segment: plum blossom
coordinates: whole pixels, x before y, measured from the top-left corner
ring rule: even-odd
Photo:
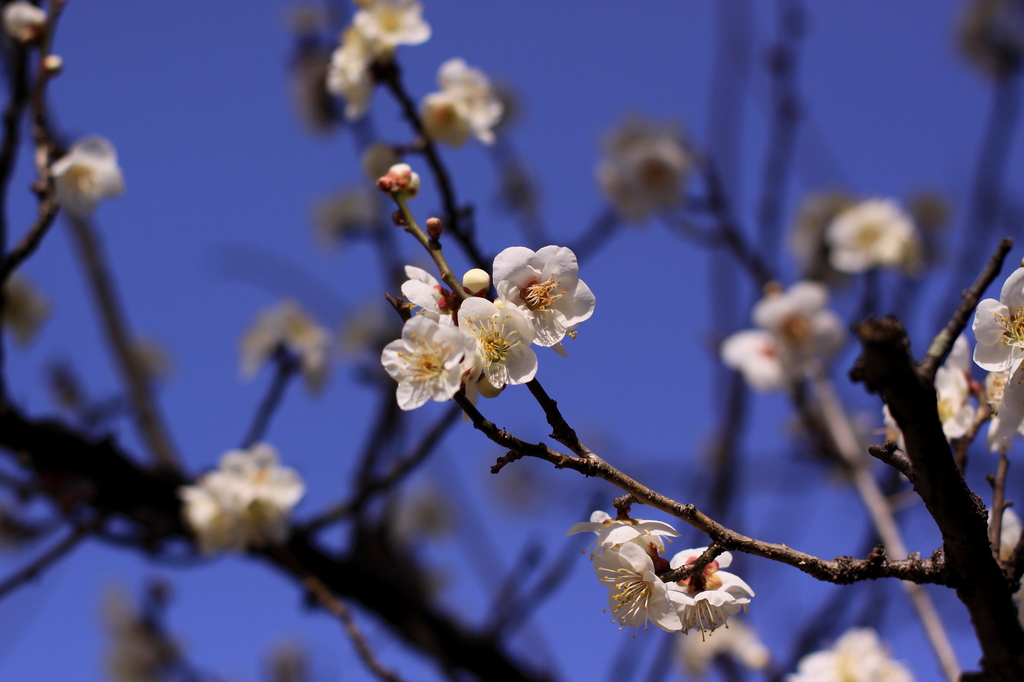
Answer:
[[[636,222],[643,222],[654,213],[679,206],[682,202],[685,182],[694,164],[694,157],[680,130],[674,125],[658,125],[639,120],[631,120],[626,122],[609,136],[605,144],[605,157],[597,169],[597,178],[606,196],[620,214],[627,219]]]
[[[399,407],[404,410],[411,410],[421,406],[431,399],[440,402],[448,401],[460,388],[463,374],[474,366],[475,348],[474,340],[455,327],[441,326],[437,321],[426,316],[413,316],[403,326],[401,339],[391,342],[382,350],[381,361],[388,374],[399,383],[396,395]]]
[[[343,32],[340,46],[333,52],[327,73],[326,84],[328,91],[345,100],[345,116],[348,121],[355,121],[361,119],[368,109],[373,95],[374,83],[368,68],[374,59],[373,44],[359,31],[355,27],[350,27]]]
[[[48,16],[44,10],[29,2],[17,1],[6,5],[3,10],[3,23],[6,33],[14,39],[22,43],[27,43],[39,39],[46,27]]]
[[[477,342],[474,363],[474,372],[483,371],[484,376],[492,387],[499,389],[508,384],[518,385],[529,382],[534,378],[537,368],[537,358],[530,346],[534,339],[534,333],[527,319],[513,307],[500,309],[493,303],[484,299],[474,297],[463,301],[458,313],[459,328]]]
[[[625,627],[646,628],[648,622],[652,622],[663,630],[678,631],[682,627],[678,610],[678,599],[683,593],[673,589],[656,575],[654,562],[649,554],[641,547],[631,541],[607,549],[594,558],[594,569],[599,580],[609,589],[608,606],[615,620]]]
[[[974,351],[974,360],[982,368],[991,372],[1015,370],[1024,356],[1024,266],[1010,274],[1003,286],[998,301],[990,298],[982,300],[977,306],[972,328],[977,342]]]
[[[1013,436],[1024,424],[1024,372],[1021,361],[1024,357],[1024,266],[1014,271],[1007,279],[1002,288],[999,300],[985,299],[978,304],[973,325],[976,341],[974,362],[991,373],[1008,372],[996,414],[990,425],[988,439],[990,449],[997,450],[1007,448]]]
[[[451,292],[442,286],[439,281],[423,269],[413,266],[405,266],[405,273],[409,279],[403,283],[401,289],[402,293],[409,301],[423,310],[426,316],[439,322],[445,326],[453,326]]]
[[[743,331],[733,334],[723,342],[721,350],[723,361],[726,365],[741,372],[752,387],[759,390],[772,390],[799,379],[805,372],[810,362],[833,353],[841,344],[844,337],[843,325],[837,315],[827,308],[827,291],[823,284],[809,281],[796,282],[785,293],[776,286],[769,287],[764,297],[755,306],[752,313],[753,321],[760,329]]]
[[[680,534],[670,525],[664,522],[627,518],[613,518],[604,511],[596,510],[591,514],[590,521],[576,523],[566,532],[566,536],[586,532],[594,532],[596,536],[595,543],[598,552],[638,538],[643,538],[643,542],[652,542],[659,551],[664,551],[662,536],[676,537]],[[590,554],[592,558],[597,554]]]
[[[804,657],[799,663],[796,673],[787,676],[787,682],[832,682],[841,680],[845,682],[913,682],[913,676],[907,668],[893,660],[872,628],[850,628],[833,645],[831,649],[815,652]]]
[[[569,248],[550,245],[536,252],[524,247],[509,247],[495,257],[493,264],[493,276],[498,296],[506,308],[516,310],[529,321],[534,333],[533,343],[545,347],[555,346],[579,324],[592,316],[596,302],[595,296],[587,285],[578,278],[578,263],[575,255]]]
[[[181,487],[178,492],[184,503],[183,512],[187,523],[195,535],[201,551],[209,553],[221,550],[243,551],[246,547],[281,543],[287,539],[289,531],[288,522],[292,509],[306,491],[302,479],[293,469],[279,466],[278,452],[268,444],[256,444],[247,449],[229,451],[221,459],[219,468],[200,477],[194,485]]]
[[[826,241],[830,249],[830,263],[838,272],[855,273],[878,267],[901,267],[910,271],[917,267],[921,251],[920,238],[911,218],[893,200],[872,199],[862,201],[839,213],[826,229]]]
[[[684,635],[692,628],[700,629],[702,638],[727,622],[728,618],[742,609],[746,611],[754,592],[744,581],[733,574],[718,569],[731,565],[732,553],[725,552],[706,566],[700,575],[679,581],[675,587],[679,604],[679,615]],[[707,548],[693,548],[677,553],[669,564],[674,569],[695,562]]]
[[[332,337],[330,332],[318,324],[295,300],[287,299],[275,307],[263,310],[241,340],[242,375],[250,379],[279,348],[283,347],[297,356],[304,381],[308,390],[315,394],[321,390],[329,374],[329,355]]]
[[[438,82],[441,90],[427,95],[424,99],[421,107],[423,123],[427,134],[430,138],[455,147],[463,146],[471,133],[484,144],[491,145],[494,141],[493,129],[501,119],[505,107],[492,87],[486,75],[478,69],[469,67],[462,58],[454,58],[442,63],[438,73]]]
[[[728,627],[718,630],[713,636],[700,639],[683,635],[678,636],[676,640],[676,653],[681,666],[689,677],[698,679],[706,676],[713,661],[720,656],[729,657],[751,671],[766,669],[771,660],[771,653],[753,629],[737,618],[732,618]]]
[[[766,391],[782,388],[787,383],[787,373],[779,357],[779,346],[775,337],[769,332],[762,330],[742,330],[731,335],[723,342],[720,351],[723,362],[727,367],[741,372],[746,382],[755,390]]]
[[[373,44],[378,55],[387,55],[400,45],[417,45],[425,42],[431,37],[431,28],[422,18],[423,6],[417,0],[359,0],[360,9],[353,16],[352,25],[365,39]]]
[[[50,170],[55,180],[57,197],[64,209],[73,216],[80,219],[91,216],[100,200],[118,196],[124,192],[123,175],[118,164],[116,151],[109,141],[101,137],[89,137],[75,143],[67,154],[54,162]]]

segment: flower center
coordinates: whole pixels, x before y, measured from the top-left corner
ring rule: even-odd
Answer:
[[[1010,346],[1024,346],[1024,306],[1011,312],[1008,318],[997,313],[996,316],[1003,327],[1005,331],[1001,340],[1003,344]]]
[[[678,584],[687,588],[687,594],[694,595],[707,590],[716,590],[722,587],[723,581],[719,576],[715,575],[719,569],[719,565],[717,560],[709,563],[703,570],[701,574],[678,581]],[[696,556],[685,561],[688,566],[696,561]]]
[[[621,624],[634,623],[639,615],[646,611],[651,591],[651,585],[645,581],[634,572],[628,569],[620,568],[615,571],[623,578],[614,585],[618,592],[614,597],[615,605],[612,613]]]
[[[520,340],[510,341],[507,337],[518,332],[513,330],[510,335],[505,333],[504,326],[507,317],[501,320],[497,320],[498,315],[492,315],[486,318],[477,317],[473,326],[473,331],[480,345],[482,354],[489,364],[496,364],[505,362],[511,352],[512,348],[520,342]]]
[[[873,247],[882,237],[884,233],[884,229],[882,225],[877,223],[868,223],[861,226],[860,230],[856,232],[853,240],[853,244],[860,249],[867,250]]]
[[[381,27],[388,33],[396,33],[400,30],[402,23],[401,13],[389,4],[382,7],[378,16]]]
[[[83,194],[87,194],[93,191],[96,185],[94,174],[93,170],[89,167],[81,164],[74,164],[64,173],[64,177],[67,183]]]
[[[408,375],[411,380],[421,382],[431,380],[446,374],[446,370],[444,366],[445,354],[443,350],[427,343],[423,336],[413,335],[414,350],[411,354],[399,353],[399,357],[403,358],[407,363],[408,369]]]
[[[790,345],[801,345],[806,342],[811,338],[811,328],[809,319],[806,315],[794,314],[785,318],[779,327],[778,333],[785,342]]]
[[[556,291],[560,285],[560,281],[550,280],[543,282],[536,282],[531,284],[526,287],[523,293],[523,299],[527,305],[531,310],[546,311],[560,298],[567,293],[564,291]]]

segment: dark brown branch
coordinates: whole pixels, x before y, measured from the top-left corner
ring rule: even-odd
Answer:
[[[706,548],[704,552],[692,563],[681,566],[664,574],[659,577],[665,582],[676,582],[690,578],[696,574],[701,572],[713,561],[725,551],[722,547],[712,544]]]
[[[948,585],[954,588],[969,612],[983,653],[982,665],[986,679],[999,682],[1024,679],[1024,631],[1019,623],[1008,586],[991,551],[986,512],[981,500],[968,488],[957,467],[938,416],[935,391],[932,383],[918,372],[909,354],[909,341],[901,324],[893,318],[867,320],[854,329],[863,351],[851,372],[851,380],[864,383],[866,388],[881,395],[904,434],[906,450],[914,471],[913,488],[921,497],[942,534]]]
[[[680,519],[707,534],[713,542],[724,550],[739,551],[790,565],[820,580],[842,584],[884,577],[894,577],[919,583],[946,583],[942,558],[870,561],[843,557],[828,561],[790,548],[782,544],[768,543],[744,536],[723,526],[701,512],[693,504],[682,504],[654,491],[623,473],[595,455],[588,457],[576,457],[559,453],[542,444],[531,444],[519,439],[485,419],[463,394],[456,394],[455,398],[470,417],[475,427],[497,444],[521,456],[535,457],[550,462],[558,468],[572,469],[589,477],[601,478],[632,494],[638,501]]]
[[[16,245],[7,255],[0,264],[0,284],[7,281],[10,275],[28,258],[34,253],[52,225],[59,209],[59,205],[52,190],[46,190],[41,194],[38,215],[35,221],[28,231]]]
[[[537,379],[535,379],[527,383],[528,388],[544,411],[548,423],[552,429],[551,437],[568,448],[579,457],[590,457],[594,454],[580,441],[574,429],[570,427],[558,409],[556,401],[550,398]]]
[[[983,293],[998,275],[1003,263],[1013,244],[1011,239],[1005,238],[1000,243],[992,256],[970,288],[963,292],[960,303],[946,325],[933,340],[925,357],[920,364],[918,370],[922,377],[929,382],[933,381],[937,370],[945,360],[955,342],[969,322]]]
[[[36,578],[47,568],[63,557],[78,545],[89,533],[90,529],[86,527],[78,527],[70,535],[33,561],[0,583],[0,600],[20,586]]]
[[[69,216],[69,225],[102,321],[105,334],[132,405],[135,424],[159,466],[173,470],[179,465],[169,433],[152,394],[150,380],[140,362],[131,340],[120,304],[101,249],[91,225],[84,220]]]

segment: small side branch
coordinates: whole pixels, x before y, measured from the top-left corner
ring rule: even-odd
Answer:
[[[276,371],[271,386],[261,402],[252,422],[242,442],[242,448],[246,449],[262,440],[271,420],[281,401],[289,381],[295,374],[298,369],[298,363],[295,357],[287,348],[279,345],[273,356],[276,364]]]

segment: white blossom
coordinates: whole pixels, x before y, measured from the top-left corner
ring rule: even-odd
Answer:
[[[427,316],[446,326],[453,326],[450,296],[451,292],[442,286],[439,281],[423,269],[413,266],[405,266],[405,272],[408,280],[402,284],[401,290],[403,295],[412,303],[422,309]]]
[[[365,39],[373,44],[379,53],[386,54],[399,45],[417,45],[429,40],[431,33],[430,26],[422,18],[423,7],[417,0],[359,0],[360,8],[353,17],[352,25]]]
[[[308,390],[313,394],[321,390],[328,376],[330,351],[332,336],[328,330],[318,324],[293,300],[288,299],[274,307],[261,311],[256,320],[241,340],[242,375],[251,379],[281,345],[297,356],[304,381]]]
[[[640,545],[629,541],[607,549],[594,558],[594,569],[599,580],[609,589],[608,606],[614,620],[626,627],[645,628],[648,622],[652,622],[660,628],[669,631],[679,631],[682,626],[676,600],[682,593],[671,589],[656,574],[653,560]]]
[[[990,298],[982,300],[977,306],[972,328],[977,342],[974,351],[974,360],[981,367],[990,372],[1015,370],[1024,356],[1024,267],[1014,270],[1004,283],[998,301]]]
[[[25,43],[35,40],[41,36],[46,27],[48,19],[47,14],[44,10],[29,2],[18,1],[7,4],[3,11],[3,21],[4,29],[10,37],[20,42]]]
[[[449,401],[460,388],[463,374],[473,367],[475,348],[474,340],[456,328],[441,325],[435,320],[425,316],[413,316],[403,326],[401,339],[391,342],[383,349],[381,361],[388,374],[399,383],[396,395],[399,407],[404,410],[412,410],[421,406],[431,399],[440,402]]]
[[[725,552],[706,566],[700,575],[682,580],[673,586],[679,603],[679,615],[684,635],[692,628],[700,629],[702,637],[727,623],[728,618],[742,609],[746,611],[754,592],[744,581],[733,574],[718,569],[731,565],[732,553]],[[669,563],[672,569],[692,563],[703,554],[706,548],[695,548],[678,552]]]
[[[441,90],[427,95],[424,99],[421,108],[423,124],[429,137],[454,147],[463,146],[471,133],[483,143],[489,145],[494,143],[493,129],[502,117],[504,106],[485,74],[478,69],[469,67],[462,58],[454,58],[442,63],[438,73],[438,82]]]
[[[332,93],[344,99],[346,103],[345,114],[347,120],[355,121],[363,117],[368,109],[373,94],[374,84],[369,68],[374,58],[373,46],[360,31],[350,26],[342,35],[341,43],[332,55],[326,79],[327,89]]]
[[[907,668],[893,660],[873,629],[867,628],[851,628],[836,641],[831,649],[815,652],[806,656],[799,662],[797,672],[787,676],[787,682],[913,682],[913,677]]]
[[[588,286],[578,278],[578,263],[575,255],[569,248],[550,245],[536,252],[524,247],[510,247],[499,253],[493,261],[493,277],[498,296],[506,307],[518,311],[529,321],[534,333],[533,343],[545,347],[555,346],[579,324],[592,316],[597,299]]]
[[[18,345],[27,345],[34,338],[42,324],[50,314],[50,307],[48,299],[26,278],[16,272],[5,282],[3,291],[4,301],[2,324],[13,336]]]
[[[706,676],[714,660],[720,656],[729,657],[752,671],[765,669],[771,661],[770,651],[760,639],[755,631],[738,618],[732,618],[727,626],[716,631],[713,636],[702,638],[680,635],[676,639],[676,655],[687,676],[700,679]]]
[[[183,511],[186,520],[195,535],[201,551],[209,553],[221,550],[241,551],[248,547],[282,543],[287,539],[289,531],[288,521],[292,510],[304,494],[305,486],[300,476],[293,469],[279,466],[278,452],[269,444],[256,444],[245,450],[228,451],[221,459],[218,469],[203,475],[194,485],[180,487],[179,493],[185,504]]]
[[[677,207],[682,203],[685,182],[694,164],[694,158],[679,129],[672,125],[658,125],[638,120],[629,120],[608,136],[605,146],[605,157],[597,167],[597,178],[606,196],[620,214],[629,220],[642,222],[656,212]]]
[[[459,328],[476,340],[476,347],[474,371],[483,371],[488,382],[497,389],[509,384],[517,385],[528,382],[534,378],[537,368],[537,358],[530,346],[534,337],[530,323],[514,308],[499,309],[495,304],[484,299],[474,297],[463,301],[458,313]]]
[[[830,249],[830,263],[838,272],[855,273],[878,267],[901,267],[911,271],[917,267],[921,250],[918,232],[910,217],[893,200],[869,199],[858,203],[838,214],[826,230],[826,241]]]
[[[753,321],[761,329],[740,331],[732,335],[723,342],[721,350],[723,361],[726,365],[743,373],[746,380],[754,389],[767,390],[779,388],[802,377],[811,361],[829,355],[839,348],[844,338],[844,328],[838,316],[826,307],[828,297],[826,288],[818,282],[802,281],[796,283],[784,292],[772,287],[755,306],[752,313]]]
[[[119,196],[124,190],[123,176],[118,163],[116,151],[109,141],[101,137],[89,137],[75,143],[67,154],[53,163],[50,170],[55,180],[57,197],[63,208],[76,218],[87,218],[94,212],[100,200]]]
[[[589,522],[580,522],[575,524],[566,532],[566,536],[586,532],[594,532],[596,536],[595,544],[599,551],[642,537],[644,541],[651,542],[661,551],[665,551],[662,536],[674,537],[680,535],[672,526],[664,522],[639,519],[623,518],[613,518],[604,511],[598,510],[592,513]],[[592,554],[591,559],[596,555]]]
[[[779,345],[775,337],[767,331],[750,329],[737,332],[729,336],[721,345],[720,352],[724,365],[742,373],[745,380],[754,390],[767,391],[782,388],[787,383],[787,373],[780,359],[779,352]]]

